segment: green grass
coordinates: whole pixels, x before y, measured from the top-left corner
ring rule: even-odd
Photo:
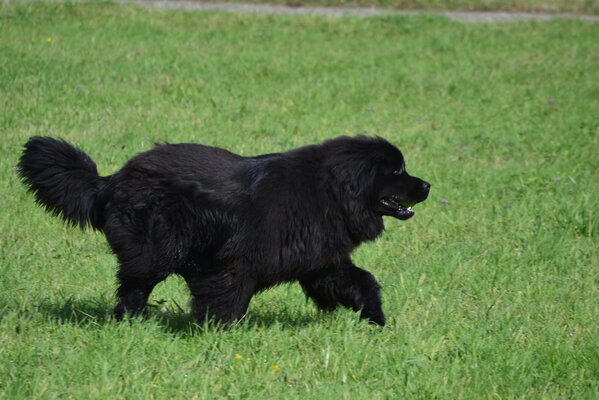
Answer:
[[[278,4],[296,6],[345,6],[378,7],[398,9],[437,10],[482,11],[504,11],[527,12],[570,13],[578,13],[599,14],[599,0],[594,0],[244,0],[243,2],[255,4]],[[228,2],[239,3],[241,0],[206,0],[216,2]]]
[[[239,398],[364,399],[597,398],[599,394],[599,195],[599,24],[570,21],[485,25],[460,24],[433,17],[342,18],[286,17],[151,11],[111,5],[34,5],[0,6],[0,399],[109,398]],[[382,135],[401,146],[410,172],[433,183],[431,196],[408,222],[386,220],[386,234],[355,252],[353,261],[374,273],[382,284],[388,325],[382,329],[373,328],[345,309],[325,316],[306,300],[297,285],[281,286],[254,298],[246,322],[223,332],[198,328],[188,314],[188,293],[182,282],[173,276],[152,294],[150,319],[118,324],[112,318],[115,264],[102,235],[68,228],[36,206],[17,179],[13,170],[24,142],[31,135],[57,135],[80,145],[96,160],[103,175],[116,171],[129,157],[159,141],[189,141],[217,145],[247,155],[284,150],[337,135],[358,133]]]

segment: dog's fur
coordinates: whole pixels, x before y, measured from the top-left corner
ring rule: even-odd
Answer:
[[[406,173],[401,151],[382,138],[342,137],[287,152],[245,158],[222,149],[194,144],[165,144],[135,156],[121,170],[110,176],[99,177],[94,162],[82,151],[63,141],[47,137],[33,137],[27,142],[17,170],[38,202],[70,223],[83,227],[90,226],[104,233],[119,262],[116,316],[120,320],[125,313],[137,314],[145,310],[148,297],[155,285],[174,272],[183,276],[194,297],[197,317],[201,323],[207,318],[224,324],[242,318],[253,294],[282,282],[298,281],[320,309],[332,310],[341,305],[361,312],[361,317],[380,325],[385,323],[377,281],[372,274],[353,265],[349,255],[360,243],[375,239],[384,229],[383,214],[406,220],[414,214],[408,206],[424,200],[429,192],[429,184]]]

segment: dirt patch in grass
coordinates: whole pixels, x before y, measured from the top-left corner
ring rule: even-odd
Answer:
[[[232,0],[198,1],[163,1],[141,0],[136,3],[169,3],[172,8],[183,3],[192,4],[207,4],[214,3],[219,4],[238,5],[242,8],[248,8],[252,5],[269,6],[267,5],[286,6],[296,8],[324,7],[331,8],[378,8],[390,10],[437,11],[498,12],[523,13],[541,13],[554,14],[567,13],[599,15],[599,1],[591,0],[500,0],[265,0],[247,0],[242,3]]]

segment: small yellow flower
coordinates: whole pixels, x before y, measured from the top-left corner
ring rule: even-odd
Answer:
[[[52,39],[53,41],[52,37],[48,37],[47,40],[48,43],[52,43]]]
[[[272,365],[272,369],[277,372],[279,372],[283,369],[282,368],[280,365],[276,364],[273,364],[275,365]]]
[[[243,356],[239,354],[236,354],[234,358],[237,360],[243,360]]]

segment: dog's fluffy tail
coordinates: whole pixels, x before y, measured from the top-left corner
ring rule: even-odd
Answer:
[[[48,137],[31,137],[24,147],[24,151],[17,166],[18,173],[30,192],[34,193],[37,202],[42,205],[51,213],[59,216],[69,223],[84,228],[89,225],[99,230],[99,213],[96,206],[96,199],[100,190],[106,182],[106,178],[100,177],[97,171],[96,165],[90,157],[79,149],[64,141]]]

